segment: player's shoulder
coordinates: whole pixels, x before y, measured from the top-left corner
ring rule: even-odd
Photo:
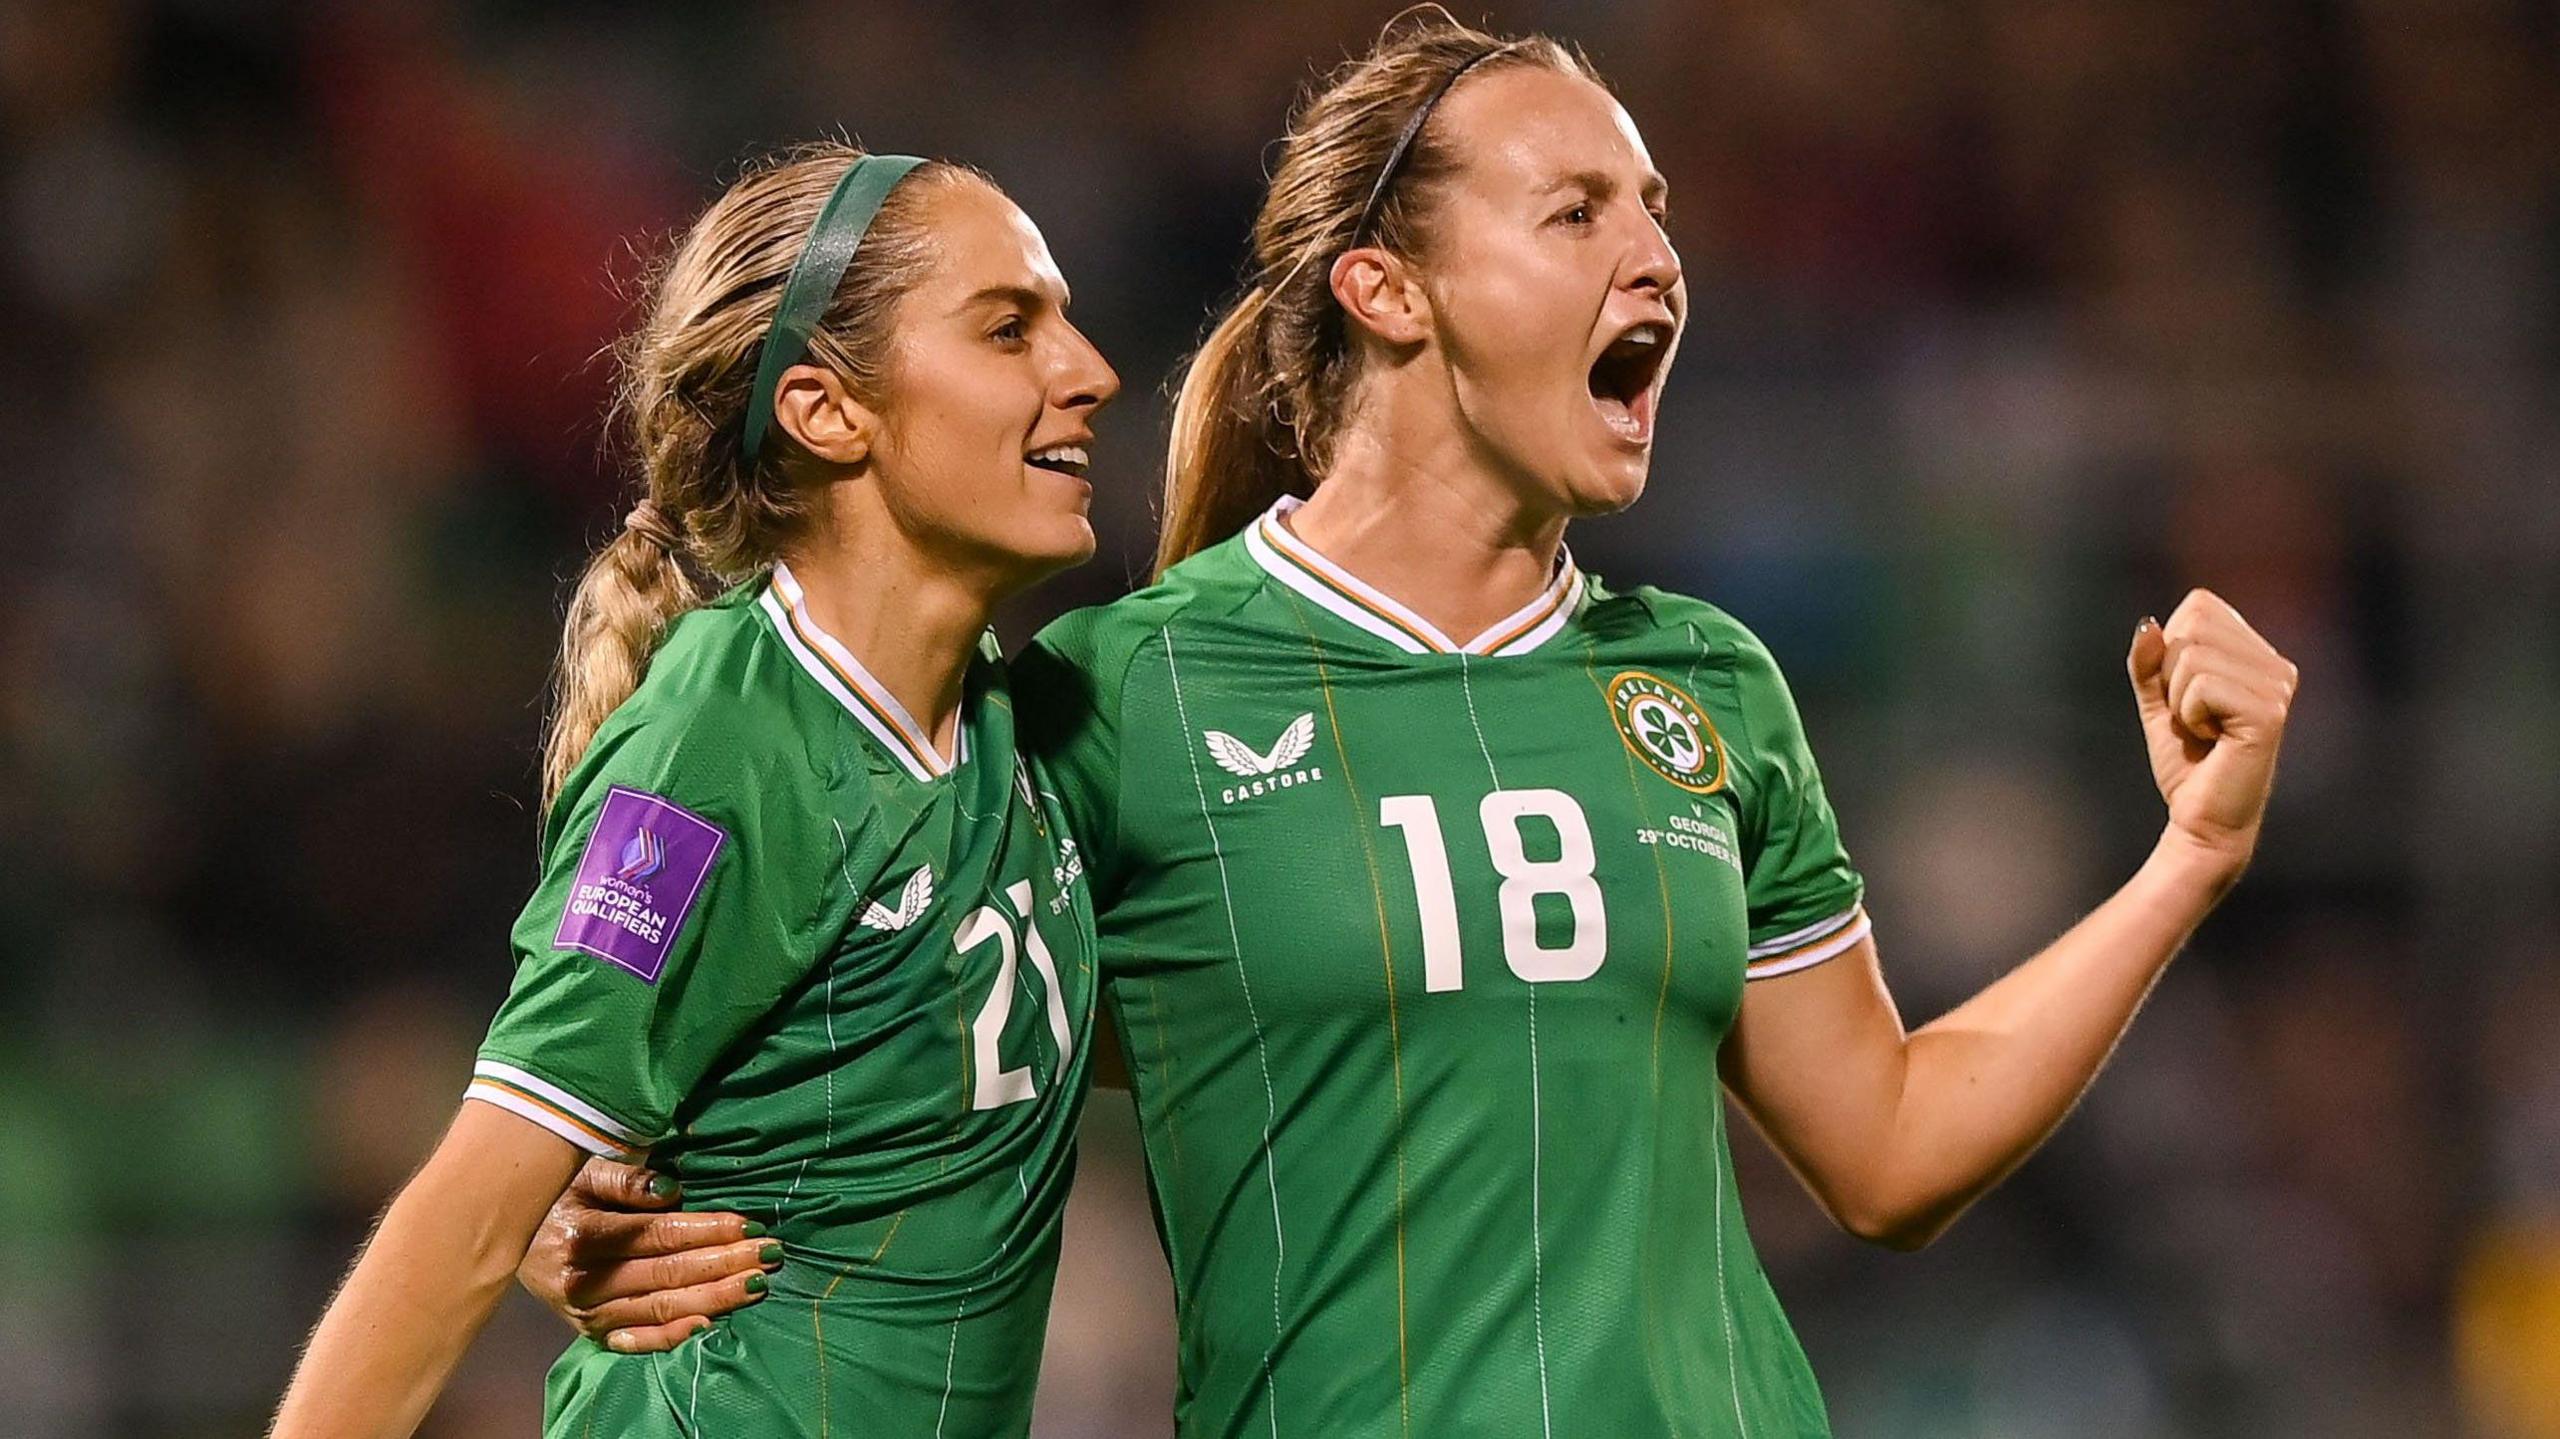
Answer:
[[[1224,617],[1245,603],[1255,591],[1254,575],[1244,566],[1241,540],[1233,538],[1167,569],[1148,585],[1119,599],[1069,612],[1042,630],[1015,664],[1017,686],[1027,669],[1063,668],[1116,680],[1137,653],[1169,631],[1200,620]]]
[[[1775,673],[1777,663],[1766,644],[1745,623],[1721,607],[1706,600],[1648,585],[1614,589],[1595,576],[1588,579],[1593,594],[1584,623],[1596,632],[1609,636],[1648,635],[1696,645],[1706,663],[1730,668]]]
[[[752,584],[678,617],[654,650],[635,691],[603,720],[562,796],[614,786],[642,789],[697,811],[754,812],[768,822],[803,807],[792,800],[834,786],[843,778],[822,761],[832,752],[833,718],[801,692],[815,688],[790,672],[790,663],[755,604]]]
[[[770,622],[757,608],[746,586],[676,618],[654,648],[633,694],[607,722],[607,729],[628,733],[629,742],[702,751],[718,747],[757,749],[784,742],[794,731],[796,716],[784,653],[772,637]]]

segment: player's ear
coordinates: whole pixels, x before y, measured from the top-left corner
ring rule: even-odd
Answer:
[[[775,421],[799,444],[820,459],[847,467],[861,464],[868,457],[880,428],[880,416],[856,396],[840,374],[825,367],[803,364],[787,368],[778,382],[775,399]]]
[[[1373,245],[1349,250],[1335,260],[1330,272],[1330,287],[1349,324],[1366,331],[1392,346],[1418,345],[1427,336],[1429,321],[1428,297],[1411,267],[1401,258]]]

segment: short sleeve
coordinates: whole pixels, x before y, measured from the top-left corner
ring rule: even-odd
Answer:
[[[1041,783],[1058,800],[1069,833],[1086,852],[1086,872],[1098,898],[1109,895],[1119,856],[1121,763],[1120,698],[1130,659],[1126,645],[1109,644],[1101,609],[1070,613],[1041,632],[1011,665],[1011,689],[1017,705],[1017,735]]]
[[[720,1057],[799,982],[823,949],[822,885],[803,873],[815,847],[806,795],[815,780],[785,763],[761,764],[737,737],[652,721],[600,740],[557,799],[547,827],[543,877],[514,928],[515,980],[478,1053],[466,1096],[505,1108],[592,1152],[619,1157],[640,1153],[669,1132],[679,1107]]]
[[[1743,723],[1740,787],[1748,919],[1747,976],[1755,980],[1806,969],[1847,951],[1870,932],[1862,904],[1863,880],[1852,865],[1789,688],[1773,658],[1757,638],[1735,626],[1734,700]]]

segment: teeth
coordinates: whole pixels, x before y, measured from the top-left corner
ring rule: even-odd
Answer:
[[[1061,445],[1043,448],[1030,453],[1026,458],[1031,463],[1057,463],[1081,467],[1089,465],[1089,455],[1083,447],[1074,445]]]
[[[1619,343],[1650,347],[1666,342],[1669,334],[1668,328],[1657,323],[1648,323],[1637,327],[1624,336]]]

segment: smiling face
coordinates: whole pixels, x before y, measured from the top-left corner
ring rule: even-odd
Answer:
[[[1540,67],[1516,67],[1471,78],[1452,90],[1430,123],[1459,163],[1431,202],[1421,276],[1461,422],[1475,448],[1522,488],[1530,504],[1569,516],[1609,513],[1634,502],[1646,480],[1661,389],[1686,311],[1680,264],[1663,228],[1665,188],[1631,119],[1606,90],[1583,77]]]
[[[1116,395],[1120,382],[1108,363],[1067,318],[1068,290],[1040,232],[1016,205],[985,183],[957,183],[938,190],[925,217],[936,256],[930,273],[897,301],[877,432],[869,454],[883,498],[900,528],[955,564],[995,571],[1011,589],[1089,558],[1097,545],[1087,514],[1092,490],[1085,480],[1095,414]]]

